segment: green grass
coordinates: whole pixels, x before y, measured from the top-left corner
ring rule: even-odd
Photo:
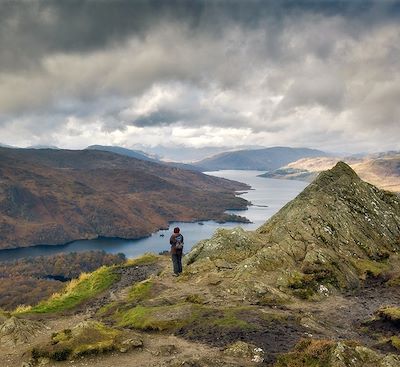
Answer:
[[[159,259],[160,258],[156,255],[152,253],[147,253],[142,256],[137,258],[129,259],[127,261],[123,266],[129,266],[144,265],[148,265],[156,263]]]
[[[107,327],[103,324],[98,322],[91,322],[73,329],[66,329],[53,334],[50,343],[41,346],[39,345],[32,350],[32,357],[36,360],[43,358],[48,358],[53,360],[60,361],[85,355],[102,353],[114,350],[118,350],[119,346],[119,340],[122,335],[122,332],[112,328]]]
[[[377,315],[381,318],[386,320],[391,321],[398,323],[400,322],[400,307],[398,307],[392,306],[394,307],[387,306],[389,307],[384,307],[380,308],[377,312]]]
[[[390,339],[391,343],[396,349],[400,351],[400,337],[396,336],[392,336]]]
[[[71,281],[61,293],[55,294],[50,298],[29,309],[23,310],[21,312],[15,311],[15,313],[51,313],[71,309],[75,307],[84,301],[90,299],[108,288],[118,279],[118,275],[113,272],[113,268],[104,266],[89,274],[84,273],[77,279]]]
[[[334,341],[324,340],[318,340],[306,339],[299,342],[296,346],[294,351],[283,355],[279,356],[274,366],[275,367],[328,367],[331,365],[330,360],[334,345]]]
[[[119,303],[115,301],[113,301],[101,307],[96,313],[96,315],[101,317],[109,315],[118,307]]]
[[[148,307],[140,305],[127,310],[121,310],[116,313],[115,318],[119,327],[131,327],[142,330],[173,331],[184,326],[189,325],[207,325],[221,329],[235,329],[248,330],[255,329],[258,325],[253,325],[241,319],[239,314],[245,311],[244,307],[234,308],[212,308],[197,304],[185,303],[180,303],[175,305],[157,306]]]
[[[400,275],[399,277],[398,275],[394,277],[387,282],[387,286],[388,285],[392,287],[396,287],[400,286]]]
[[[353,263],[359,275],[362,279],[364,279],[369,276],[376,277],[378,277],[390,270],[390,266],[388,263],[384,262],[379,262],[366,259],[358,259],[360,260],[353,261]]]
[[[190,322],[194,315],[194,308],[185,304],[176,304],[178,305],[161,306],[151,307],[137,306],[126,311],[121,312],[116,315],[118,322],[118,326],[123,327],[131,327],[142,330],[156,330],[160,331],[167,330],[174,330]]]
[[[143,281],[134,285],[130,290],[128,294],[128,300],[138,302],[142,301],[150,296],[152,288],[153,288],[153,281],[150,279]]]
[[[233,329],[250,330],[255,328],[255,326],[239,318],[239,313],[247,309],[246,308],[239,308],[232,308],[222,309],[222,317],[214,319],[211,318],[208,322],[212,325],[214,325],[220,328],[229,329]]]

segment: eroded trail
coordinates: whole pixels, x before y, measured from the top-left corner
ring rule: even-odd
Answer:
[[[133,285],[158,274],[163,269],[162,265],[155,263],[150,264],[136,265],[128,267],[117,268],[113,271],[118,275],[118,281],[113,284],[106,292],[82,305],[81,310],[89,317],[94,316],[99,309],[106,305],[116,301],[123,300],[126,296],[128,291]]]

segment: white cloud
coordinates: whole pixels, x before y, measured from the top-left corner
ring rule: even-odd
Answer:
[[[169,20],[157,23],[143,34],[131,34],[118,42],[110,42],[102,47],[85,50],[58,50],[43,53],[38,60],[38,68],[7,70],[0,72],[0,140],[4,143],[23,145],[42,143],[78,148],[91,144],[111,144],[129,146],[140,143],[149,146],[181,143],[194,146],[259,145],[303,145],[334,150],[381,150],[399,147],[396,139],[400,134],[399,114],[400,86],[400,23],[395,20],[368,23],[368,17],[356,19],[338,13],[330,14],[302,11],[284,16],[278,21],[261,21],[250,26],[231,20],[220,20],[225,24],[216,34],[207,29]],[[59,21],[60,13],[48,11],[42,13],[44,23],[51,25]]]

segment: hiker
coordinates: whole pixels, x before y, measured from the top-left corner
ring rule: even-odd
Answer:
[[[174,276],[179,276],[179,275],[182,271],[182,257],[184,240],[182,234],[180,234],[180,229],[179,227],[175,227],[173,233],[170,238],[171,252],[173,267]]]

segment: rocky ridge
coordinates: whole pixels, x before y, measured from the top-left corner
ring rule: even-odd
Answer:
[[[240,229],[218,231],[212,239],[198,243],[187,257],[188,264],[192,264],[191,271],[203,266],[211,266],[210,261],[217,269],[219,262],[223,261],[236,281],[240,280],[241,287],[236,288],[234,292],[249,297],[257,297],[262,294],[264,298],[279,301],[279,296],[287,299],[288,293],[302,296],[306,298],[343,289],[353,289],[360,286],[360,277],[376,269],[397,269],[400,246],[400,198],[395,194],[383,191],[361,180],[350,167],[340,161],[334,168],[323,173],[301,193],[255,232],[246,232]]]

